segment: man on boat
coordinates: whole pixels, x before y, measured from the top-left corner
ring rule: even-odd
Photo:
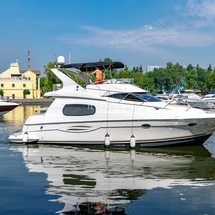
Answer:
[[[96,67],[96,70],[88,74],[89,75],[91,75],[96,74],[96,78],[95,82],[96,84],[100,84],[103,83],[103,71],[98,67]]]

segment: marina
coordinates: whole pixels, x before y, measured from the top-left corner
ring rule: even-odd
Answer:
[[[0,198],[2,204],[0,210],[2,214],[94,214],[140,214],[144,213],[151,214],[214,214],[215,210],[214,203],[215,177],[214,173],[215,161],[215,135],[213,134],[203,145],[197,146],[153,148],[144,149],[137,148],[132,150],[125,148],[85,147],[33,144],[28,145],[24,144],[12,144],[7,140],[10,134],[21,130],[23,124],[29,115],[34,115],[36,110],[44,107],[31,105],[32,106],[19,106],[5,115],[1,116],[0,121],[1,125],[0,130],[0,149],[1,170],[0,185],[3,192]]]
[[[96,1],[45,1],[9,0],[2,1],[1,22],[2,32],[1,36],[0,95],[0,215],[144,215],[215,215],[215,59],[214,50],[215,0],[204,0],[126,1],[122,0]]]

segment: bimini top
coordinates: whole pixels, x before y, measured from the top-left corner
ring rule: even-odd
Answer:
[[[75,68],[81,70],[83,72],[90,71],[94,71],[98,66],[101,69],[115,69],[124,68],[124,64],[120,62],[116,61],[112,62],[105,61],[103,62],[95,62],[85,63],[81,63],[67,64],[61,65],[61,68]]]

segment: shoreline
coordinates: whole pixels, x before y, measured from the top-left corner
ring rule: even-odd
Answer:
[[[11,102],[19,103],[19,104],[24,106],[25,105],[49,105],[55,100],[52,98],[42,98],[38,99],[10,99]]]

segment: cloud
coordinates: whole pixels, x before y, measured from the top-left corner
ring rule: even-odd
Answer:
[[[213,0],[202,0],[200,1],[188,0],[186,9],[189,16],[195,16],[208,19],[214,19],[215,17],[215,1]]]
[[[178,26],[169,26],[161,28],[150,26],[152,25],[146,25],[143,27],[134,29],[126,30],[114,30],[95,27],[91,26],[86,26],[82,29],[86,32],[82,35],[67,37],[61,37],[60,40],[72,45],[89,46],[93,46],[103,48],[111,48],[126,49],[143,51],[147,51],[152,50],[156,48],[167,46],[180,47],[200,47],[207,46],[214,43],[214,34],[209,34],[206,32],[202,32],[197,30],[193,30],[188,27]]]
[[[131,29],[110,29],[91,26],[81,26],[82,33],[70,36],[58,38],[60,40],[68,44],[74,45],[95,47],[110,49],[127,50],[139,52],[152,52],[167,51],[173,48],[190,48],[207,47],[215,44],[215,30],[210,26],[214,26],[215,10],[215,0],[188,0],[184,7],[181,5],[175,6],[175,14],[171,17],[165,18],[158,20],[152,24],[147,24],[142,27]]]

